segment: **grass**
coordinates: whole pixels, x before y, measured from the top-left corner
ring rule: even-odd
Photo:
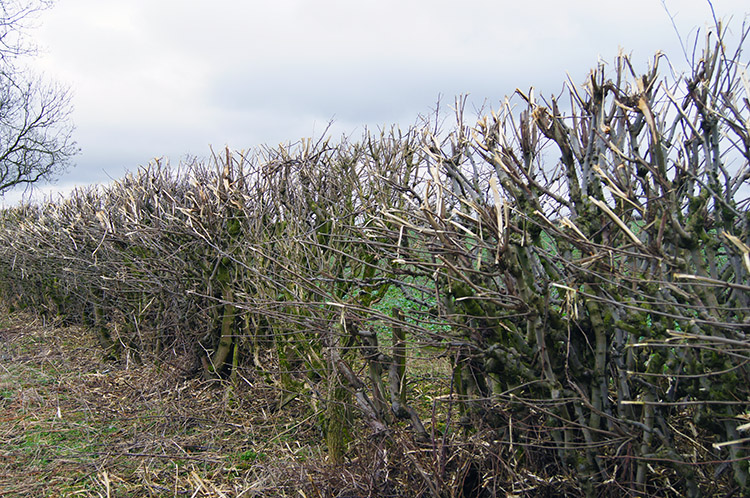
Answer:
[[[430,308],[436,305],[434,293],[417,291],[414,287],[408,289],[414,298],[410,298],[399,286],[391,285],[381,300],[373,304],[372,309],[386,316],[391,316],[393,309],[397,307],[405,313],[407,323],[415,329],[421,331],[422,339],[428,337],[433,341],[440,337],[448,335],[450,328],[449,324],[442,322],[437,318],[430,315]],[[376,324],[375,329],[384,346],[392,345],[392,328],[382,324]],[[432,288],[434,284],[428,281],[422,282],[415,282],[408,278],[407,283],[415,286],[419,284],[428,290]],[[407,339],[411,345],[415,345],[414,334],[407,332]]]
[[[54,329],[33,321],[22,325],[17,317],[11,324],[7,318],[0,333],[0,350],[4,360],[0,366],[0,496],[92,496],[232,496],[243,490],[250,490],[244,496],[292,496],[299,478],[294,452],[276,444],[265,446],[281,429],[282,417],[273,418],[260,407],[270,394],[235,385],[231,402],[220,383],[185,379],[175,372],[146,365],[128,369],[104,363],[93,335],[76,328]],[[295,429],[296,452],[322,455],[312,431],[303,424]]]

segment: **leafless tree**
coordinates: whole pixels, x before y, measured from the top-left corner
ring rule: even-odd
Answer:
[[[72,110],[69,89],[54,83],[48,83],[21,63],[21,59],[34,53],[34,45],[27,43],[26,31],[39,12],[51,6],[50,1],[17,1],[1,0],[0,5],[0,194],[18,185],[28,185],[46,179],[65,169],[69,160],[78,150],[72,138],[73,128],[69,119]]]

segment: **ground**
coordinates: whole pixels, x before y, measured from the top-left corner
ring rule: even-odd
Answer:
[[[246,379],[239,387],[220,382],[189,379],[177,366],[105,362],[92,332],[79,328],[48,325],[28,315],[16,315],[0,321],[0,497],[26,496],[107,496],[299,496],[300,478],[313,483],[326,458],[313,423],[288,415],[282,418],[272,413],[272,396]],[[322,465],[306,465],[310,460]]]

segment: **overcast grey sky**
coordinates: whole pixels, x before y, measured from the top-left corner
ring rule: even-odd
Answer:
[[[597,60],[612,61],[621,47],[632,55],[636,68],[645,69],[656,50],[663,50],[679,68],[685,64],[677,35],[661,0],[538,0],[534,1],[476,0],[212,0],[58,0],[55,6],[41,15],[38,28],[30,33],[43,52],[33,63],[46,77],[67,84],[73,90],[75,136],[82,153],[74,159],[74,167],[43,192],[116,179],[157,157],[166,157],[174,165],[187,155],[208,156],[209,147],[247,149],[262,144],[274,145],[312,136],[318,137],[332,119],[331,136],[359,136],[365,127],[414,124],[419,114],[429,114],[441,94],[444,105],[452,103],[456,95],[469,93],[471,102],[496,107],[506,94],[533,86],[545,95],[559,92],[568,72],[575,82],[582,82]],[[703,33],[712,16],[707,0],[665,0],[681,36],[692,41],[697,28]],[[738,32],[748,8],[746,0],[712,0],[718,17],[733,17],[734,32]],[[19,192],[6,193],[5,204],[18,201]]]

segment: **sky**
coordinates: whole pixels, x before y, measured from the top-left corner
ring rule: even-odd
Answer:
[[[46,80],[60,82],[72,90],[74,138],[81,151],[72,161],[72,167],[51,184],[36,186],[34,198],[63,195],[77,185],[100,184],[116,180],[157,158],[174,165],[188,157],[204,157],[225,147],[244,151],[263,144],[272,146],[326,133],[336,140],[343,135],[356,139],[367,128],[414,125],[420,115],[431,114],[440,98],[441,106],[448,109],[458,95],[468,94],[470,106],[495,108],[517,88],[547,95],[559,94],[567,77],[580,84],[599,61],[611,63],[621,49],[631,55],[635,68],[645,70],[660,49],[678,69],[686,66],[681,40],[690,47],[698,30],[701,38],[713,18],[708,0],[532,0],[271,0],[57,0],[54,6],[40,15],[29,35],[39,48],[39,56],[27,62]],[[711,0],[717,16],[729,20],[737,33],[749,9],[746,0]],[[11,206],[24,195],[22,191],[7,192],[1,203]]]

